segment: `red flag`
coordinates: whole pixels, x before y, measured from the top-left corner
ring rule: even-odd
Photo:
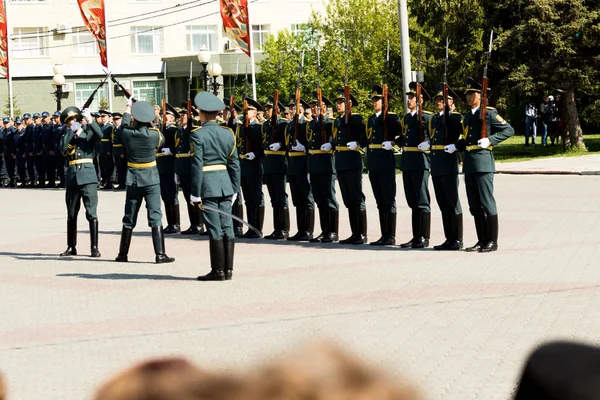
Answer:
[[[9,77],[9,71],[8,48],[8,41],[7,30],[6,15],[3,1],[0,1],[0,75],[1,75],[8,79]]]
[[[249,20],[247,0],[220,0],[221,8],[220,10],[226,34],[229,38],[237,44],[239,48],[249,56],[251,51],[250,47],[249,26]]]
[[[97,41],[100,54],[101,62],[104,67],[108,68],[107,55],[106,24],[104,4],[104,0],[78,0],[79,6],[84,23],[87,28]]]

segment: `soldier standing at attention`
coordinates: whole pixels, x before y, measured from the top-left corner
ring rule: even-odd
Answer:
[[[127,153],[127,164],[128,168],[126,182],[127,186],[125,210],[119,253],[115,261],[127,263],[132,233],[137,221],[137,217],[143,199],[146,203],[149,225],[152,231],[152,239],[157,263],[172,263],[175,259],[167,256],[165,252],[165,244],[162,223],[162,216],[160,202],[160,183],[158,170],[156,164],[156,150],[162,143],[163,139],[158,129],[151,127],[151,122],[154,118],[154,111],[151,104],[143,101],[139,101],[132,105],[133,99],[129,98],[123,117],[122,143]],[[135,121],[133,126],[129,127],[132,115]]]
[[[224,109],[224,103],[215,96],[207,92],[201,92],[195,96],[195,103],[200,111],[200,119],[202,123],[202,129],[193,133],[190,138],[191,145],[194,155],[192,159],[192,189],[191,200],[196,206],[202,208],[203,204],[230,214],[232,210],[232,204],[240,188],[240,169],[235,138],[233,131],[226,127],[219,126],[216,121],[218,111]],[[204,217],[208,232],[211,264],[211,272],[206,275],[198,277],[199,281],[220,281],[232,279],[235,239],[232,218],[223,215],[211,210],[203,210]]]
[[[35,141],[34,139],[35,123],[31,118],[31,114],[25,113],[23,116],[23,124],[25,125],[24,130],[25,130],[24,137],[26,148],[26,159],[27,173],[29,181],[29,187],[36,187],[36,173],[34,153],[34,145]]]
[[[38,182],[36,187],[43,188],[46,186],[46,171],[44,162],[43,147],[43,128],[40,113],[34,113],[32,117],[35,124],[33,130],[33,150],[35,162],[35,167],[37,174],[38,178]]]
[[[369,172],[369,177],[379,213],[379,219],[382,237],[376,241],[369,244],[371,245],[382,246],[395,244],[396,220],[396,163],[393,148],[393,141],[399,134],[399,116],[394,113],[388,112],[384,120],[383,99],[383,86],[374,85],[371,98],[373,105],[374,114],[369,117],[367,124],[367,168]],[[388,99],[396,99],[392,95],[388,93]]]
[[[112,149],[113,159],[117,176],[118,183],[117,190],[125,190],[126,186],[125,181],[127,168],[126,165],[126,156],[123,149],[121,137],[123,126],[121,122],[122,120],[122,114],[117,112],[112,113],[113,122],[115,126],[114,134],[112,138]]]
[[[15,147],[16,157],[17,171],[18,177],[21,183],[21,187],[26,187],[27,175],[26,171],[27,153],[28,155],[27,149],[26,130],[21,119],[17,118],[15,124],[17,131],[15,134]]]
[[[174,234],[180,232],[180,215],[178,198],[179,188],[175,180],[175,136],[178,130],[174,120],[180,116],[175,110],[167,109],[164,121],[166,125],[163,130],[164,134],[164,143],[157,153],[157,161],[160,178],[161,197],[163,201],[168,224],[164,231],[165,234]]]
[[[50,114],[45,111],[41,113],[42,121],[40,128],[41,143],[42,143],[41,149],[43,156],[44,169],[48,180],[47,188],[55,188],[56,186],[55,181],[56,177],[55,154],[56,147],[54,140],[54,130],[50,120]]]
[[[463,218],[461,205],[458,193],[459,175],[459,160],[455,145],[459,138],[461,133],[462,117],[460,113],[452,112],[454,101],[451,96],[447,96],[448,104],[444,105],[443,82],[435,97],[435,103],[438,112],[430,118],[428,128],[431,138],[431,151],[430,156],[431,172],[436,199],[442,214],[443,229],[446,240],[440,245],[433,246],[435,250],[460,250],[463,246]]]
[[[7,174],[9,181],[9,187],[13,188],[16,187],[15,170],[16,172],[16,158],[15,137],[17,134],[17,129],[11,125],[11,118],[4,118],[3,121],[4,126],[2,135],[3,147],[3,154],[6,166]]]
[[[77,255],[76,245],[77,241],[77,218],[82,199],[86,212],[86,217],[89,222],[91,253],[91,257],[100,257],[101,255],[98,249],[98,222],[97,215],[98,193],[98,183],[93,162],[96,144],[102,137],[101,129],[93,120],[88,110],[81,111],[76,107],[69,107],[61,113],[61,122],[66,124],[65,132],[61,139],[60,148],[68,163],[66,178],[67,232],[67,249],[59,255],[63,257]]]
[[[348,210],[352,235],[346,239],[338,241],[342,244],[351,244],[358,245],[367,243],[367,218],[364,194],[362,190],[362,174],[363,164],[361,155],[359,151],[361,146],[365,144],[366,134],[366,126],[361,115],[352,113],[348,118],[348,124],[346,120],[346,109],[344,93],[344,89],[340,89],[336,101],[336,107],[339,115],[335,120],[333,128],[333,135],[335,142],[335,167],[338,181],[344,203]],[[358,106],[358,101],[351,95],[352,108]]]
[[[330,243],[338,241],[339,207],[336,197],[334,174],[335,170],[333,156],[333,138],[332,133],[333,121],[326,115],[326,108],[333,104],[322,95],[321,111],[319,115],[319,103],[316,93],[313,93],[313,98],[310,103],[313,118],[307,125],[307,147],[308,153],[307,168],[308,174],[307,179],[311,186],[311,190],[319,210],[320,223],[322,232],[317,237],[310,240],[312,242]]]
[[[111,113],[104,110],[99,110],[99,113],[102,119],[102,127],[103,137],[100,143],[100,163],[102,178],[102,185],[104,190],[113,189],[114,179],[114,163],[112,153],[112,144],[115,128],[115,127],[111,120]]]
[[[493,181],[495,170],[495,164],[492,147],[514,135],[514,130],[498,113],[496,109],[489,107],[484,111],[487,124],[487,136],[482,138],[481,129],[482,124],[481,115],[482,84],[471,78],[465,78],[467,103],[472,108],[464,115],[463,124],[463,131],[464,139],[460,140],[456,146],[459,151],[466,151],[464,155],[463,168],[466,189],[470,212],[474,217],[478,240],[475,245],[465,250],[471,252],[489,252],[496,251],[498,247],[498,215],[495,200],[493,194]]]
[[[60,121],[61,112],[58,111],[53,114],[52,119],[52,128],[54,140],[54,164],[56,169],[56,173],[59,181],[59,188],[65,188],[65,158],[61,152],[60,143],[62,136],[64,132],[65,128],[64,124]]]
[[[402,152],[400,167],[402,174],[404,191],[407,202],[412,211],[412,239],[408,242],[400,245],[404,248],[423,248],[429,246],[430,230],[430,197],[428,186],[430,164],[429,157],[429,151],[430,145],[429,141],[428,122],[432,115],[431,112],[421,110],[423,102],[423,96],[417,99],[417,83],[412,81],[409,85],[410,90],[406,94],[408,98],[408,112],[401,121],[402,133],[395,143],[402,143]],[[419,109],[423,115],[419,122]]]

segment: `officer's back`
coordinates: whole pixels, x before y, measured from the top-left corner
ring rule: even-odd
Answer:
[[[126,186],[145,186],[155,184],[159,181],[158,169],[156,167],[156,150],[159,146],[162,139],[159,130],[155,128],[150,128],[142,124],[138,124],[134,127],[129,127],[130,114],[125,113],[123,119],[122,141],[127,153],[128,163],[128,171],[126,181]],[[148,165],[154,162],[154,165]]]

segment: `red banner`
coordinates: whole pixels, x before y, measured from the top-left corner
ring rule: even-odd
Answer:
[[[220,10],[226,34],[229,38],[237,44],[239,48],[249,56],[251,51],[250,47],[248,7],[247,0],[220,0],[221,5]]]
[[[85,26],[95,38],[98,44],[100,54],[101,62],[104,67],[108,68],[107,55],[106,24],[104,4],[104,0],[77,0]]]
[[[7,30],[6,15],[4,6],[4,2],[0,0],[0,75],[8,79],[9,77],[9,71],[8,48],[8,41]]]

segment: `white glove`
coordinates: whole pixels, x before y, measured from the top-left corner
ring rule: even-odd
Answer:
[[[296,140],[296,145],[294,146],[292,146],[292,150],[295,151],[300,151],[305,152],[305,146],[300,143]]]
[[[269,146],[269,150],[274,151],[279,151],[281,147],[281,144],[279,143],[274,143]]]
[[[311,173],[307,174],[307,180],[310,185],[310,174]]]
[[[133,97],[129,97],[127,100],[127,101],[126,105],[131,107],[133,104]]]
[[[178,174],[174,174],[174,181],[176,184],[180,184],[180,180]]]
[[[161,150],[162,154],[166,155],[167,156],[172,155],[172,153],[170,149],[171,148],[162,148]]]
[[[445,145],[444,150],[445,152],[451,154],[457,151],[455,144]]]
[[[425,151],[429,150],[430,146],[429,142],[425,141],[424,141],[417,146],[419,150],[424,151]]]
[[[326,143],[321,146],[320,150],[325,151],[331,151],[332,147],[331,143]]]
[[[382,149],[387,150],[393,150],[393,146],[391,141],[384,141],[382,144]]]
[[[352,141],[352,142],[347,143],[347,147],[351,150],[354,151],[358,149],[359,147],[357,142],[356,141]]]
[[[246,159],[251,161],[255,159],[256,157],[254,153],[255,152],[250,152],[246,154]]]
[[[491,144],[491,142],[489,138],[483,138],[479,140],[478,141],[478,146],[485,149],[486,148],[488,148]]]
[[[90,109],[83,109],[81,112],[82,116],[91,124],[93,121],[91,114],[92,113],[88,110]]]
[[[71,126],[70,129],[78,136],[79,136],[82,130],[81,129],[81,123],[77,121],[74,121]]]
[[[232,205],[233,204],[236,202],[238,195],[238,193],[234,193],[231,198]]]
[[[193,196],[195,195],[190,195],[190,201],[194,203],[201,203],[202,199],[199,197]]]

